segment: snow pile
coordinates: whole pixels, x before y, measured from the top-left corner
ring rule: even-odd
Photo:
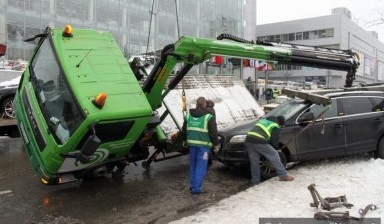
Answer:
[[[203,96],[208,100],[212,100],[215,104],[214,108],[216,111],[216,119],[219,130],[239,122],[255,119],[265,114],[264,112],[247,89],[242,81],[230,76],[186,76],[185,81],[184,88],[187,101],[187,109],[195,108],[196,101],[198,97]],[[182,105],[182,82],[178,87],[168,93],[164,100],[164,103],[181,128],[183,120]],[[161,126],[166,133],[173,133],[178,131],[174,122],[169,115],[164,121]],[[165,110],[164,105],[159,111],[159,115]]]
[[[252,224],[259,223],[259,218],[313,218],[314,214],[319,211],[325,211],[319,208],[310,207],[310,204],[313,200],[307,187],[313,183],[322,197],[335,197],[345,195],[348,202],[354,205],[350,210],[345,207],[336,208],[331,211],[340,212],[349,211],[350,216],[356,217],[360,217],[358,210],[370,204],[376,205],[377,209],[367,213],[365,217],[376,218],[384,218],[384,199],[383,195],[384,185],[384,160],[380,159],[355,157],[342,159],[327,160],[298,165],[288,172],[296,178],[291,182],[281,182],[276,178],[271,179],[228,198],[192,216],[186,217],[171,223],[175,224],[182,223],[233,223]]]

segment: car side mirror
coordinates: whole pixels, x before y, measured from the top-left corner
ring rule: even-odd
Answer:
[[[303,115],[298,118],[298,122],[301,123],[311,121],[315,119],[315,117],[313,113],[314,112],[305,112]]]

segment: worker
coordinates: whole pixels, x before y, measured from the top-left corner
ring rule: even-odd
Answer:
[[[187,115],[182,128],[182,132],[185,137],[186,142],[189,148],[190,162],[190,185],[189,189],[192,194],[200,194],[206,192],[202,190],[202,185],[207,171],[207,167],[209,155],[210,151],[213,146],[217,146],[219,142],[218,140],[216,118],[206,109],[206,105],[207,101],[204,97],[198,97],[196,104],[196,108],[190,109]]]
[[[276,88],[278,87],[274,87],[273,94],[272,98],[273,97],[274,99],[278,98],[276,97],[280,95],[280,91]]]
[[[215,103],[213,101],[209,100],[207,100],[206,107],[207,110],[214,116],[215,116],[215,108],[214,110]]]
[[[215,104],[213,101],[209,100],[207,100],[206,107],[207,110],[214,116],[216,115],[215,110],[214,108]],[[208,166],[209,169],[211,165],[212,165],[213,161],[212,153],[214,152],[211,151],[211,153],[209,153]],[[215,148],[211,148],[211,150],[212,150]]]
[[[265,98],[267,102],[267,104],[269,104],[271,100],[273,92],[271,88],[268,88],[266,89],[264,95],[265,93]]]
[[[275,169],[280,181],[293,181],[295,177],[289,176],[284,166],[280,160],[278,153],[275,149],[277,149],[279,141],[280,129],[285,123],[285,118],[282,116],[274,117],[276,116],[269,116],[271,117],[261,119],[257,121],[253,129],[247,134],[244,145],[249,157],[251,169],[251,186],[259,185],[260,181],[260,155],[262,155],[272,164]]]

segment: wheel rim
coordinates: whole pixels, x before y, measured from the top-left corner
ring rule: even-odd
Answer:
[[[15,118],[14,103],[13,101],[10,101],[5,105],[4,110],[6,117],[13,118]]]
[[[275,172],[275,170],[271,163],[270,163],[266,161],[261,161],[260,164],[260,168],[262,172],[263,173],[269,176],[270,175],[274,174]]]

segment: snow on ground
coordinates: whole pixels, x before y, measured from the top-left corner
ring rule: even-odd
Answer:
[[[367,213],[365,217],[384,219],[384,199],[383,195],[384,187],[384,160],[380,159],[376,159],[366,156],[357,156],[350,158],[326,160],[318,162],[308,162],[304,164],[300,164],[289,170],[290,175],[294,176],[295,180],[291,182],[280,182],[276,177],[264,182],[257,186],[249,188],[191,216],[172,222],[172,224],[197,223],[202,224],[207,223],[234,224],[232,223],[255,224],[259,223],[259,218],[313,218],[314,214],[319,211],[326,211],[319,208],[310,207],[310,204],[313,200],[307,187],[314,182],[317,190],[323,198],[328,197],[335,197],[345,195],[348,202],[354,205],[351,209],[341,207],[331,210],[337,212],[342,212],[349,211],[350,216],[359,217],[358,210],[370,204],[375,204],[378,208]]]

